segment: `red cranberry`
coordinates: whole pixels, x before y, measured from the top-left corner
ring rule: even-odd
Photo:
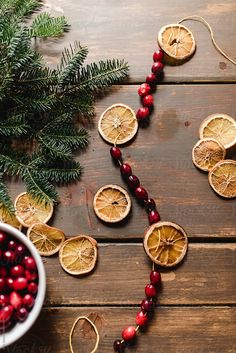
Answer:
[[[155,199],[149,198],[146,202],[145,207],[147,211],[150,211],[155,210],[156,206],[156,204],[154,200]]]
[[[16,315],[17,319],[21,322],[25,321],[28,316],[28,310],[26,308],[22,307],[18,309],[16,313]]]
[[[37,267],[36,266],[35,260],[31,257],[25,257],[23,261],[23,263],[26,269],[30,271],[35,270],[36,270]]]
[[[13,289],[13,285],[14,281],[13,278],[9,277],[7,278],[6,279],[6,285],[8,289]]]
[[[120,340],[115,340],[113,346],[115,353],[124,353],[124,349],[125,347],[124,342],[123,342]]]
[[[10,304],[16,309],[17,309],[21,307],[22,305],[22,298],[18,292],[14,291],[10,293],[10,298],[9,296]]]
[[[130,175],[128,179],[128,184],[131,189],[136,189],[140,184],[138,177],[134,175]]]
[[[8,295],[4,294],[0,294],[0,307],[1,307],[5,306],[9,304],[9,299]]]
[[[156,75],[160,74],[163,70],[164,66],[164,65],[159,61],[156,62],[155,61],[152,67],[152,72]]]
[[[152,298],[157,296],[157,291],[154,285],[152,284],[147,284],[145,288],[145,293],[147,297],[148,298]]]
[[[5,290],[6,286],[6,282],[4,278],[0,277],[0,292],[3,292]]]
[[[122,338],[126,341],[130,342],[130,341],[134,340],[134,339],[136,336],[136,330],[134,326],[130,326],[128,327],[122,331]]]
[[[144,84],[141,84],[138,90],[139,97],[140,96],[142,97],[148,95],[150,93],[151,89],[150,85],[146,83],[142,83]]]
[[[156,82],[156,77],[154,73],[150,73],[146,78],[146,82],[151,85],[154,85]]]
[[[149,213],[149,215],[148,216],[150,224],[156,223],[160,221],[160,216],[158,212],[159,211],[153,210]]]
[[[137,119],[140,121],[144,120],[148,118],[150,114],[150,112],[148,108],[149,107],[142,107],[140,108],[139,108],[136,114]]]
[[[28,283],[26,278],[24,277],[20,277],[16,278],[13,282],[13,286],[14,290],[19,291],[23,290],[27,288],[27,283]]]
[[[136,323],[137,325],[142,326],[146,324],[148,322],[148,318],[147,314],[142,311],[141,311],[137,314],[136,319]]]
[[[19,244],[16,248],[15,253],[17,257],[19,257],[25,254],[26,250],[26,248],[23,244]]]
[[[14,263],[15,259],[15,254],[12,250],[8,250],[3,253],[3,258],[4,262],[6,265]]]
[[[119,148],[114,146],[115,147],[111,147],[110,152],[110,153],[113,159],[114,158],[116,160],[120,159],[122,154],[120,149]]]
[[[10,321],[10,320],[12,317],[14,310],[14,308],[10,305],[6,305],[8,306],[4,306],[1,310],[0,308],[0,325],[3,325]]]
[[[138,200],[143,201],[148,199],[148,194],[146,190],[141,186],[140,186],[136,188],[135,191],[135,195]]]
[[[37,280],[38,276],[37,272],[25,270],[25,277],[27,278],[28,282],[35,281]]]
[[[148,95],[144,97],[143,96],[142,102],[145,107],[149,107],[149,108],[153,106],[154,101],[153,96],[149,94],[150,95]]]
[[[163,61],[164,53],[161,49],[153,53],[153,61],[156,62],[160,61],[161,62]]]
[[[132,173],[132,169],[130,165],[126,163],[123,163],[120,167],[120,169],[122,176],[127,177],[129,177]]]
[[[38,289],[38,287],[36,283],[32,282],[29,283],[27,288],[29,293],[34,294],[36,294]]]
[[[7,275],[7,271],[5,267],[0,267],[0,277],[4,277],[4,279]]]
[[[31,309],[33,306],[35,301],[32,295],[30,294],[26,294],[23,298],[23,306],[24,306],[29,309]]]
[[[10,240],[8,243],[8,247],[7,245],[8,250],[12,250],[15,251],[18,245],[18,243],[14,240]]]
[[[161,275],[159,271],[151,271],[150,276],[150,280],[153,285],[158,285],[161,281]]]
[[[25,271],[24,270],[23,266],[19,265],[15,265],[17,266],[12,267],[10,271],[11,275],[14,277],[16,277],[23,276]]]
[[[0,232],[0,245],[2,246],[4,242],[5,242],[7,238],[7,234],[1,231]]]
[[[143,299],[141,303],[141,310],[145,312],[149,312],[152,311],[154,306],[152,301],[147,299]]]

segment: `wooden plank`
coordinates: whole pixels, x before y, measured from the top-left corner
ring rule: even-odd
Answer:
[[[161,1],[149,0],[143,2],[132,0],[128,1],[122,0],[118,2],[104,0],[97,2],[85,0],[76,1],[72,0],[64,0],[59,2],[55,0],[46,0],[44,9],[55,15],[65,15],[71,25],[71,31],[59,39],[52,39],[38,42],[37,46],[44,55],[47,62],[51,65],[58,64],[62,50],[77,39],[91,50],[87,61],[95,61],[108,58],[125,58],[130,64],[130,82],[142,82],[150,70],[152,63],[152,52],[156,50],[157,35],[162,26],[179,21],[183,16],[196,15],[203,16],[212,26],[218,43],[231,57],[235,57],[236,53],[235,35],[236,21],[236,5],[234,0],[226,0],[222,2],[199,0],[196,4],[196,1],[181,2],[160,0]],[[220,81],[236,81],[236,67],[219,54],[212,45],[208,31],[202,24],[194,22],[183,23],[192,30],[197,42],[197,51],[193,58],[186,64],[176,67],[167,66],[165,70],[165,82]]]
[[[139,335],[137,343],[135,347],[126,348],[125,352],[148,353],[184,353],[188,352],[197,353],[204,353],[208,352],[221,353],[232,353],[236,351],[236,338],[235,334],[236,326],[236,309],[223,307],[201,308],[184,307],[180,308],[172,307],[160,307],[145,333]],[[137,308],[75,308],[63,308],[45,309],[35,325],[26,336],[11,347],[10,350],[2,350],[3,353],[16,352],[29,352],[40,353],[45,352],[69,353],[68,338],[69,332],[73,322],[78,315],[87,316],[94,320],[98,328],[100,336],[100,343],[97,353],[109,353],[113,352],[113,341],[119,337],[123,328],[127,325],[133,324],[137,312]],[[95,336],[90,326],[82,321],[76,329],[73,342],[75,352],[86,353],[91,351],[95,342]]]
[[[139,176],[142,183],[156,201],[163,220],[169,220],[181,224],[186,230],[190,237],[236,237],[236,200],[224,200],[216,195],[208,184],[207,175],[198,171],[192,163],[191,156],[192,147],[198,139],[198,131],[201,121],[207,116],[216,112],[224,112],[236,118],[235,98],[236,92],[236,85],[187,85],[175,86],[170,85],[158,87],[155,97],[155,110],[149,126],[145,129],[140,128],[136,139],[123,150],[124,160],[131,164],[134,173]],[[97,122],[100,115],[109,105],[119,102],[129,104],[135,111],[139,105],[139,100],[137,94],[137,86],[123,86],[119,89],[113,88],[108,96],[97,102],[97,116],[90,130],[91,139],[89,147],[78,158],[84,167],[84,171],[81,181],[61,190],[61,203],[55,213],[53,224],[71,235],[82,233],[93,235],[97,238],[142,238],[144,231],[148,225],[147,215],[134,199],[130,217],[121,224],[110,226],[99,221],[94,214],[92,204],[94,194],[102,185],[113,183],[125,186],[118,169],[111,161],[109,147],[100,137],[97,131]],[[22,186],[15,183],[10,186],[14,196],[22,190]],[[227,154],[227,158],[236,158],[236,148]]]
[[[152,266],[145,253],[141,244],[99,244],[99,261],[93,273],[86,276],[77,278],[68,275],[61,268],[57,258],[44,258],[47,275],[47,296],[45,305],[115,305],[138,305],[144,297],[144,287],[149,281],[149,274]],[[158,298],[161,305],[189,304],[193,305],[206,304],[234,304],[236,300],[236,277],[235,258],[236,244],[190,244],[186,260],[177,269],[162,270],[163,285]]]

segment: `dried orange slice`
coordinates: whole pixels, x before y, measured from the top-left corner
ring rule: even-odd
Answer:
[[[137,132],[138,128],[138,123],[135,112],[128,106],[123,104],[115,104],[106,109],[102,114],[99,120],[98,124],[98,128],[99,132],[104,139],[105,140],[110,143],[120,145],[118,144],[123,144],[129,141],[134,137]]]
[[[145,235],[144,242],[144,247],[147,254],[153,262],[162,266],[167,267],[171,267],[177,265],[184,257],[186,253],[187,249],[188,241],[187,236],[184,230],[178,225],[174,223],[170,222],[158,222],[149,227]]]
[[[40,255],[46,256],[50,256],[58,252],[61,246],[65,239],[65,236],[63,232],[59,229],[52,227],[49,226],[43,223],[35,223],[29,228],[27,232],[27,236],[31,241],[37,249]]]
[[[218,141],[227,149],[231,147],[236,144],[236,122],[233,118],[226,114],[222,114],[218,113],[209,116],[203,121],[200,127],[199,131],[200,139],[207,138],[213,138]]]
[[[21,224],[25,227],[29,227],[35,223],[41,223],[39,222],[45,223],[50,219],[53,213],[53,207],[52,203],[48,203],[40,202],[32,198],[32,196],[25,192],[23,192],[16,197],[15,202],[16,217]]]
[[[208,171],[211,170],[214,165],[225,158],[226,152],[225,148],[224,147],[221,143],[214,139],[210,138],[206,138],[198,141],[193,148],[192,153],[192,159],[194,164],[200,169],[204,171]]]
[[[162,50],[170,57],[177,60],[184,60],[191,56],[194,52],[196,48],[195,40],[191,31],[186,27],[182,25],[178,24],[170,24],[161,28],[158,35],[158,43]]]
[[[226,198],[232,198],[236,197],[236,161],[232,160],[223,160],[215,165],[209,174],[209,182],[214,191],[221,196],[225,197]]]
[[[21,230],[22,226],[20,222],[19,222],[14,214],[10,214],[6,208],[2,205],[0,205],[0,222],[6,223],[12,226],[17,229]]]
[[[129,214],[131,207],[131,200],[126,190],[119,186],[110,184],[112,185],[106,185],[100,188],[95,195],[93,203],[95,213],[103,221],[111,223],[118,222],[122,220]]]
[[[68,273],[72,275],[79,275],[87,273],[93,270],[96,263],[97,257],[97,244],[96,240],[88,236],[80,235],[81,236],[74,237],[65,241],[60,249],[59,256],[60,263],[63,269]]]

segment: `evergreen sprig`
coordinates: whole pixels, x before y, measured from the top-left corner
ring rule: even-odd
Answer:
[[[48,13],[42,13],[35,17],[30,27],[25,25],[25,18],[42,6],[41,0],[0,0],[0,204],[9,212],[14,212],[13,204],[4,181],[6,177],[20,177],[25,184],[27,191],[40,201],[58,201],[56,185],[66,184],[77,181],[80,177],[82,168],[74,156],[75,152],[79,149],[83,149],[88,143],[88,132],[80,126],[80,117],[91,118],[94,113],[94,99],[97,93],[127,76],[129,67],[125,61],[113,59],[85,65],[88,49],[77,42],[65,49],[62,55],[61,62],[56,69],[51,69],[44,65],[42,56],[31,47],[31,37],[48,37],[60,35],[69,28],[64,17],[53,18]]]

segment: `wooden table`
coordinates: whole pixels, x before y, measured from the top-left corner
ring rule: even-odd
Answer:
[[[52,224],[63,229],[68,237],[80,234],[87,234],[95,237],[99,244],[99,260],[94,273],[79,279],[68,275],[60,268],[57,256],[44,260],[47,276],[47,295],[44,308],[37,322],[29,333],[6,352],[57,353],[69,352],[68,336],[72,323],[78,315],[86,315],[96,322],[100,335],[99,353],[111,353],[114,339],[119,338],[121,331],[126,325],[133,324],[140,302],[144,295],[144,287],[149,278],[150,263],[143,250],[142,244],[143,234],[147,226],[147,217],[143,209],[133,200],[132,215],[120,226],[109,226],[101,223],[94,214],[92,206],[93,195],[100,186],[109,183],[124,185],[117,169],[111,162],[108,145],[101,140],[96,127],[98,118],[102,111],[111,104],[122,102],[136,110],[139,105],[137,89],[149,72],[158,31],[163,25],[176,22],[184,16],[193,14],[203,16],[213,27],[218,42],[231,56],[236,55],[236,4],[234,0],[208,0],[188,1],[163,0],[127,1],[55,0],[46,2],[45,8],[55,15],[65,14],[71,26],[70,32],[60,39],[44,41],[38,44],[50,66],[58,63],[61,51],[71,42],[78,40],[89,48],[89,62],[109,57],[124,58],[130,63],[130,79],[121,86],[113,87],[108,94],[97,100],[94,126],[90,127],[90,146],[77,158],[85,168],[80,183],[60,190],[61,202],[56,211]],[[157,88],[155,95],[155,112],[148,128],[140,130],[135,140],[123,150],[124,157],[131,165],[157,203],[162,219],[174,221],[182,225],[190,236],[189,252],[184,262],[176,269],[162,272],[163,286],[155,316],[146,333],[138,337],[138,344],[126,352],[147,353],[236,353],[236,241],[236,201],[220,199],[209,186],[207,176],[196,169],[191,162],[191,150],[198,137],[198,129],[201,121],[210,114],[221,111],[236,118],[236,67],[224,59],[212,46],[209,34],[202,24],[190,21],[187,25],[193,32],[197,42],[197,51],[192,60],[181,66],[165,68],[165,79]],[[95,341],[93,332],[88,324],[82,323],[76,332],[74,344],[78,353],[90,352]],[[12,187],[13,196],[23,190],[23,186],[15,183]],[[228,152],[228,157],[236,159],[236,150]]]

